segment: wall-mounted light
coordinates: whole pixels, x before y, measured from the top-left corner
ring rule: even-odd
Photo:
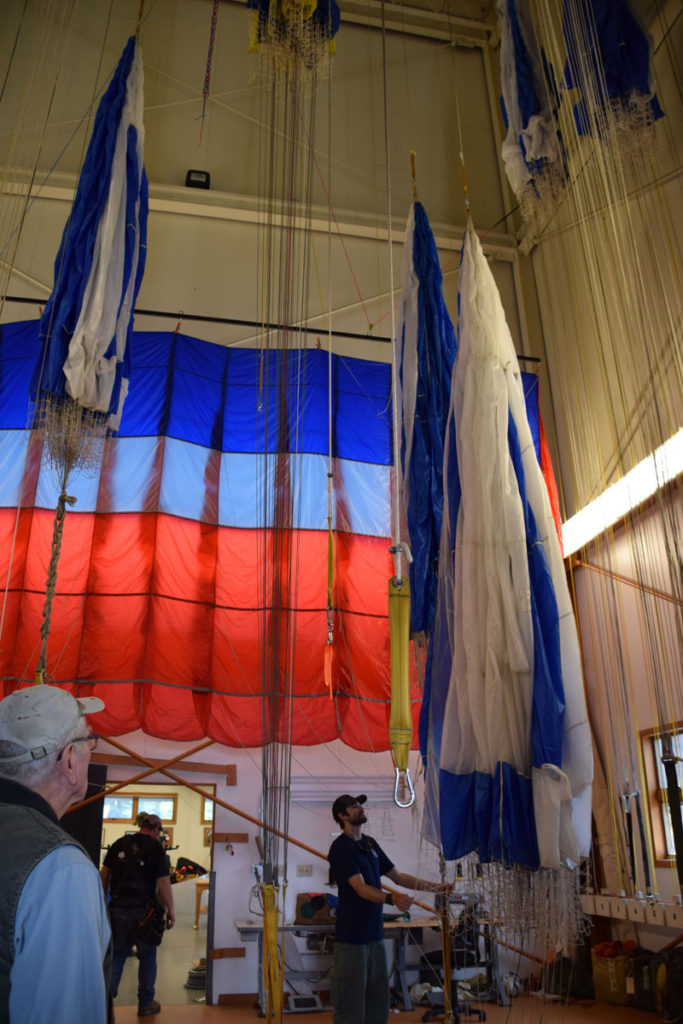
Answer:
[[[640,505],[665,485],[683,472],[683,428],[631,470],[620,480],[606,489],[599,497],[587,505],[562,525],[564,556],[568,557],[625,517],[630,511]]]

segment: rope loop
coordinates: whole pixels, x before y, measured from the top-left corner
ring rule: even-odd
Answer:
[[[407,768],[403,770],[397,766],[395,770],[396,774],[394,792],[394,802],[397,807],[404,808],[409,808],[415,803],[415,790],[410,775],[410,770]],[[408,788],[409,794],[409,798],[407,802],[401,801],[399,794],[402,782]]]

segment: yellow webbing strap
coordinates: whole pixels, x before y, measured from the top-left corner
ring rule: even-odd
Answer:
[[[248,52],[253,53],[257,52],[260,48],[259,33],[259,13],[255,9],[252,13]],[[259,395],[261,392],[261,387],[259,390]]]
[[[279,909],[278,905],[277,892],[274,886],[269,884],[262,887],[262,894],[264,913],[263,942],[263,956],[264,988],[268,998],[268,1017],[277,1021],[282,1021],[283,995],[283,980],[280,961],[278,942]]]
[[[328,541],[327,564],[327,603],[328,611],[333,608],[334,600],[334,537],[332,527],[332,519],[329,514],[327,518],[328,526]]]
[[[300,15],[305,20],[310,19],[318,6],[318,0],[281,0],[280,9],[283,20],[290,20],[297,19]]]
[[[412,740],[412,721],[410,703],[409,658],[410,618],[410,587],[406,576],[398,586],[395,578],[389,579],[389,615],[390,631],[392,698],[389,731],[389,736],[397,772],[397,783],[394,801],[401,806],[410,806],[414,799],[408,771],[409,756]],[[397,798],[399,776],[405,777],[410,789],[412,798],[408,804],[401,804]]]
[[[324,680],[330,699],[334,699],[332,667],[334,656],[334,539],[331,514],[328,514],[327,520],[328,524],[327,578],[327,643],[324,650]],[[328,500],[331,505],[331,475],[328,473]]]

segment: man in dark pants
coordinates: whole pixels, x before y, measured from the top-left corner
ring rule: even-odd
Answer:
[[[354,797],[344,793],[336,799],[332,808],[333,817],[344,831],[331,845],[328,856],[339,897],[331,987],[334,1024],[386,1024],[389,1016],[389,981],[383,937],[382,904],[393,904],[400,912],[407,912],[413,898],[403,893],[392,894],[381,891],[381,876],[386,875],[396,884],[405,888],[438,892],[451,892],[451,884],[427,881],[398,871],[373,838],[362,834],[362,826],[367,820],[363,807],[367,799],[365,795]]]
[[[138,978],[138,1016],[149,1016],[159,1012],[162,1006],[153,998],[157,969],[156,956],[157,944],[140,938],[140,921],[144,914],[157,906],[157,888],[167,914],[166,927],[171,928],[176,922],[166,854],[159,840],[163,822],[155,815],[149,814],[140,819],[139,833],[122,837],[113,844],[107,853],[100,874],[105,896],[109,890],[111,895],[110,910],[114,948],[111,979],[112,995],[116,997],[126,959],[135,944],[139,961]]]

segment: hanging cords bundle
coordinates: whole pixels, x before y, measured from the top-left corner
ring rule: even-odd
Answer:
[[[262,323],[258,405],[254,412],[260,426],[260,458],[256,460],[260,494],[258,564],[259,606],[261,610],[260,674],[261,694],[261,737],[263,882],[265,987],[268,994],[269,1016],[279,1020],[283,1011],[281,944],[278,939],[279,922],[283,920],[287,880],[287,856],[294,701],[297,672],[296,650],[298,595],[298,526],[296,497],[300,489],[301,459],[300,433],[305,409],[306,354],[297,325],[307,322],[310,272],[312,180],[317,79],[312,69],[304,69],[297,59],[280,63],[270,54],[259,63],[262,130],[259,145],[259,242],[258,247],[259,319]],[[264,326],[275,323],[283,325],[276,330]]]
[[[551,381],[567,513],[573,514],[618,481],[677,433],[683,404],[683,350],[680,343],[683,314],[680,236],[673,232],[678,187],[670,178],[671,159],[681,147],[674,134],[681,115],[681,95],[663,94],[664,116],[656,121],[642,112],[651,95],[634,98],[634,104],[612,103],[602,61],[599,30],[587,4],[568,0],[563,24],[553,0],[534,3],[535,31],[551,66],[562,70],[570,49],[573,78],[582,88],[562,95],[557,117],[568,160],[565,196],[540,235],[533,257],[544,335],[553,341],[546,358]],[[585,667],[589,701],[601,709],[605,728],[596,730],[596,740],[614,801],[621,806],[612,837],[598,820],[605,841],[618,845],[627,892],[646,890],[648,872],[656,894],[652,831],[645,816],[645,840],[636,843],[632,815],[648,785],[638,732],[653,727],[663,736],[676,733],[683,718],[683,585],[681,535],[682,486],[679,478],[628,514],[623,523],[595,539],[575,569],[586,649],[593,652]],[[661,39],[652,52],[652,76],[662,71],[662,82],[673,68],[673,57],[662,44],[662,26],[656,17],[649,26]],[[683,893],[683,836],[672,862],[672,891]],[[672,787],[673,799],[680,801],[680,786]]]
[[[391,640],[391,675],[392,697],[389,734],[395,769],[394,802],[399,807],[411,807],[415,801],[415,792],[409,769],[409,754],[412,743],[412,721],[410,701],[410,591],[409,580],[403,569],[404,556],[409,562],[410,555],[407,543],[401,539],[400,488],[398,465],[400,458],[400,436],[398,390],[398,363],[393,288],[394,276],[388,102],[385,5],[382,0],[381,11],[383,98],[389,265],[389,296],[391,315],[391,336],[393,340],[392,364],[393,447],[394,459],[393,542],[390,551],[394,557],[395,574],[388,582],[389,617]]]

